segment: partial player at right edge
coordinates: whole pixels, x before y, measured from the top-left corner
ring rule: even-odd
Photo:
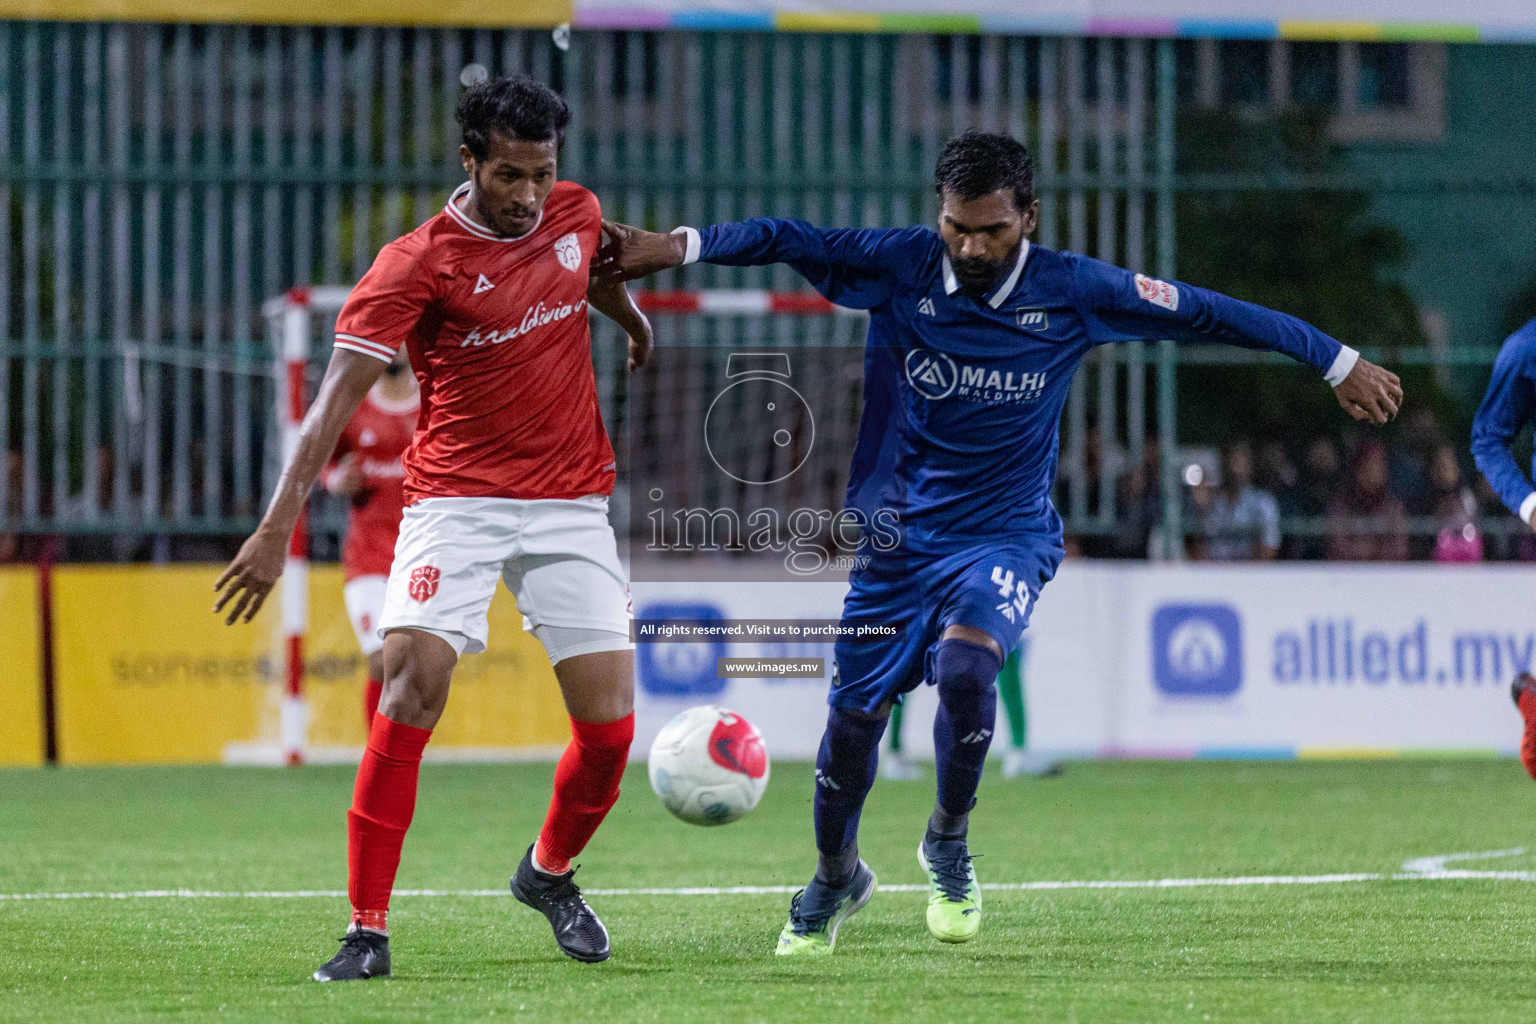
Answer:
[[[1495,362],[1488,389],[1476,415],[1472,433],[1471,450],[1477,466],[1511,512],[1536,531],[1536,489],[1513,457],[1512,448],[1516,436],[1536,417],[1536,320],[1531,320],[1506,339]],[[1512,695],[1525,723],[1519,755],[1526,770],[1536,779],[1536,678],[1523,671],[1512,682]]]

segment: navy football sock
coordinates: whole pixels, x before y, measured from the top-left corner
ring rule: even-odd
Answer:
[[[879,744],[888,720],[834,707],[830,712],[817,759],[814,817],[816,840],[820,858],[817,876],[822,881],[835,887],[846,883],[857,865],[856,837],[862,807],[877,774]]]
[[[972,808],[995,726],[997,698],[994,682],[1002,661],[990,648],[961,639],[946,639],[935,646],[931,665],[939,696],[939,709],[933,723],[938,783],[937,804],[940,834],[964,835],[967,813]]]

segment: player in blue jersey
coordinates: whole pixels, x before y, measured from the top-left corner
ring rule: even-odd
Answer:
[[[899,520],[894,543],[879,525],[863,534],[868,561],[851,576],[843,619],[893,621],[905,627],[899,642],[837,644],[828,720],[817,763],[814,816],[819,862],[815,877],[794,900],[776,952],[793,956],[830,953],[840,924],[869,901],[876,879],[857,851],[859,813],[876,775],[879,743],[892,705],[925,679],[937,687],[940,707],[934,724],[938,799],[917,855],[929,878],[928,927],[941,940],[960,943],[975,937],[981,918],[981,894],[966,842],[967,822],[996,721],[995,677],[1063,556],[1062,523],[1049,497],[1057,466],[1059,420],[1076,366],[1095,345],[1146,338],[1218,341],[1284,353],[1319,370],[1352,417],[1383,424],[1396,414],[1402,394],[1397,378],[1301,320],[1188,285],[1154,280],[1076,254],[1049,251],[1028,242],[1039,215],[1026,147],[1006,136],[971,132],[948,142],[937,164],[938,228],[820,229],[798,220],[758,219],[662,235],[605,223],[610,240],[593,272],[625,280],[700,260],[721,265],[789,264],[831,302],[870,311],[863,412],[845,502],[866,524]]]
[[[1512,455],[1514,440],[1526,425],[1536,419],[1536,320],[1531,320],[1506,339],[1495,362],[1490,384],[1473,423],[1471,449],[1477,466],[1509,510],[1536,531],[1536,488]],[[1528,773],[1536,779],[1536,678],[1521,672],[1512,683],[1512,696],[1525,722],[1520,752],[1521,760]]]

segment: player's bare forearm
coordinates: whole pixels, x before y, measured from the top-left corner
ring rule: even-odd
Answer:
[[[622,281],[611,277],[605,278],[593,277],[589,283],[587,297],[591,306],[616,323],[624,330],[629,340],[629,371],[633,372],[644,366],[648,360],[654,339],[651,325],[636,304]]]
[[[622,282],[640,278],[683,265],[687,252],[687,240],[681,235],[650,232],[620,223],[603,221],[602,229],[609,241],[600,248],[591,271],[594,278]]]
[[[335,448],[342,431],[373,384],[380,378],[386,364],[381,360],[344,349],[334,350],[316,399],[304,421],[294,455],[281,474],[272,499],[257,528],[213,586],[219,595],[212,609],[217,613],[233,601],[225,622],[248,621],[257,613],[282,571],[287,544],[310,491]]]
[[[381,375],[386,364],[378,359],[345,349],[335,349],[320,386],[319,392],[301,427],[299,441],[292,459],[282,472],[274,495],[257,532],[277,532],[286,541],[318,476],[330,458],[343,431],[369,390]]]
[[[1354,419],[1385,425],[1397,415],[1403,400],[1401,382],[1397,375],[1363,358],[1358,359],[1346,378],[1335,387],[1336,398],[1343,409]]]

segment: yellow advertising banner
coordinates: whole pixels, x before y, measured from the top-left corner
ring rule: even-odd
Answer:
[[[59,567],[54,582],[55,650],[59,752],[62,763],[218,762],[235,750],[276,745],[282,688],[275,593],[254,624],[229,627],[210,611],[218,565]],[[502,589],[492,604],[489,649],[460,660],[444,717],[435,731],[428,757],[551,757],[569,740],[569,725],[552,671],[538,641],[523,631],[513,598]],[[367,670],[347,618],[342,598],[343,576],[338,566],[315,566],[309,584],[311,630],[306,639],[305,693],[311,704],[310,746],[321,759],[354,758],[367,737],[361,703]]]
[[[4,642],[0,646],[0,766],[39,766],[43,760],[43,737],[40,665],[40,630],[36,571],[29,567],[0,567],[0,623],[4,624]]]
[[[487,28],[551,28],[572,20],[572,0],[521,0],[500,4],[455,0],[333,0],[319,9],[285,0],[0,0],[0,20],[181,22],[223,24],[364,25]]]

